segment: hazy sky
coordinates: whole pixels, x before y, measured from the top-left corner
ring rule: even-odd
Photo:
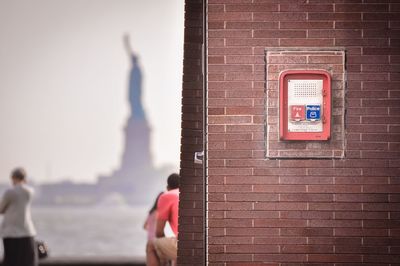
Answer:
[[[122,38],[126,32],[130,35],[133,48],[138,55],[144,76],[142,99],[149,123],[152,129],[151,148],[156,168],[171,163],[178,169],[179,159],[182,64],[184,0],[25,0],[0,0],[0,183],[8,182],[10,171],[16,166],[24,166],[35,182],[51,182],[67,179],[84,182],[94,182],[99,174],[106,175],[119,167],[124,141],[123,129],[129,116],[128,89],[129,59],[124,49]]]

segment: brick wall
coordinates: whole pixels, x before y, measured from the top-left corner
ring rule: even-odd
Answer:
[[[310,49],[300,48],[280,48],[268,48],[266,52],[266,85],[268,93],[265,96],[265,123],[267,127],[265,131],[265,147],[266,159],[291,158],[343,158],[345,154],[344,115],[345,71],[345,53],[342,49],[336,50],[332,50],[332,48],[314,48]],[[288,70],[323,70],[330,74],[331,80],[331,92],[329,93],[331,97],[331,115],[333,127],[330,131],[331,135],[328,141],[279,141],[280,129],[280,117],[284,117],[280,113],[280,97],[279,82],[280,72]],[[323,121],[328,116],[323,110]]]
[[[187,0],[185,6],[185,24],[183,78],[182,109],[182,129],[181,152],[181,185],[179,217],[178,259],[179,265],[203,265],[204,260],[203,209],[203,176],[202,165],[193,164],[194,152],[203,150],[203,81],[201,61],[202,57],[203,27],[202,0]]]
[[[264,262],[270,265],[297,265],[301,264],[324,265],[400,265],[400,40],[400,1],[384,0],[208,0],[208,155],[209,265],[259,265]],[[265,160],[265,98],[268,91],[266,84],[266,47],[343,47],[346,52],[347,84],[345,98],[346,159],[325,160]],[[188,189],[193,191],[196,185],[188,184]],[[193,219],[200,219],[195,212]]]

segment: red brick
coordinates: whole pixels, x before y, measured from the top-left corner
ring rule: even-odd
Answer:
[[[225,45],[225,39],[221,38],[215,38],[213,39],[209,39],[208,42],[208,48],[217,48],[224,47]]]
[[[226,183],[229,184],[278,184],[279,180],[280,179],[276,176],[244,176],[246,177],[240,176],[227,176],[226,179]]]
[[[348,59],[348,63],[351,64],[385,64],[389,63],[389,57],[386,55],[373,55],[375,56],[367,55],[364,55],[360,56],[349,56]]]
[[[306,31],[304,30],[254,30],[254,34],[253,32],[255,38],[305,38],[306,36]]]
[[[264,62],[264,58],[261,56],[227,56],[226,59],[226,63],[229,64],[256,64],[254,63],[263,64]]]
[[[307,240],[305,237],[266,237],[258,235],[259,236],[255,237],[254,242],[256,244],[261,244],[265,245],[274,244],[306,244]],[[290,229],[294,229],[292,228],[284,228],[281,230]]]
[[[251,21],[252,14],[248,12],[231,12],[229,13],[219,12],[208,13],[208,20],[211,21]]]
[[[225,236],[221,237],[210,237],[209,239],[209,243],[212,244],[251,244],[252,240],[252,238],[251,237],[233,236]]]
[[[266,13],[258,12],[254,12],[253,15],[253,21],[306,21],[307,18],[306,13],[294,12],[283,12],[285,13],[275,12],[270,13],[264,12]]]
[[[259,235],[266,236],[278,236],[279,234],[279,229],[275,228],[271,228],[266,227],[262,228],[226,228],[226,235],[233,236],[261,236]]]
[[[279,162],[266,160],[244,159],[229,159],[227,160],[226,161],[226,166],[235,167],[276,167],[278,163]]]
[[[213,169],[209,169],[209,173],[210,177],[212,175],[250,175],[252,171],[251,170],[251,169],[246,168],[242,169],[238,168],[217,168]]]
[[[237,254],[240,253],[244,254],[249,253],[261,253],[259,254],[268,253],[278,253],[280,249],[278,245],[230,245],[226,246],[226,253],[233,253]]]
[[[211,261],[220,262],[218,261],[224,262],[239,261],[243,262],[244,261],[252,261],[252,255],[236,254],[211,254],[209,255],[208,256],[209,260]]]
[[[262,141],[236,141],[232,142],[226,142],[225,146],[227,147],[225,148],[233,151],[238,150],[263,150],[264,148],[264,142]]]
[[[289,56],[291,55],[267,55],[267,59],[269,64],[305,64],[307,61],[307,56],[303,55]]]
[[[390,25],[389,28],[396,29],[400,28],[400,21],[390,21],[389,24]]]
[[[273,261],[290,262],[294,262],[299,263],[308,261],[307,260],[307,256],[304,254],[255,254],[254,256],[254,260],[259,261]]]
[[[251,132],[264,131],[264,126],[262,125],[227,125],[226,128],[226,132]],[[243,99],[242,100],[243,102]]]
[[[227,4],[231,3],[232,5],[232,3],[241,4],[248,3],[252,3],[252,1],[250,0],[210,0],[207,2],[211,5],[212,4]]]
[[[286,202],[282,203],[278,202],[268,202],[270,203],[262,202],[256,202],[254,205],[254,210],[273,210],[271,211],[280,210],[280,211],[287,210],[306,210],[307,208],[307,204],[305,203],[298,203]]]
[[[267,175],[265,176],[272,175],[283,175],[287,176],[294,175],[298,176],[299,175],[301,176],[306,175],[306,169],[302,168],[271,168],[267,169],[255,169],[254,172],[255,175]]]
[[[232,106],[230,107],[245,106],[249,107],[253,106],[253,101],[250,99],[209,99],[208,104],[209,102],[209,106],[214,107],[227,107]]]
[[[231,192],[239,192],[248,193],[253,191],[251,190],[253,190],[251,185],[243,186],[245,185],[231,185],[222,184],[218,185],[209,185],[209,192],[211,193],[226,192],[224,193]],[[242,198],[241,195],[242,194],[229,194],[231,199],[235,197]],[[236,200],[231,200],[234,201],[238,201]]]
[[[283,184],[329,184],[333,184],[334,180],[334,178],[333,177],[317,176],[282,176],[280,179],[280,183]]]
[[[383,194],[336,194],[334,199],[338,202],[388,202],[388,195]],[[377,192],[364,191],[362,192],[369,193],[375,193]]]
[[[226,263],[222,266],[279,266],[279,264],[277,263],[267,263],[261,262],[263,263],[253,262],[230,262]]]
[[[225,126],[223,125],[209,125],[208,128],[208,132],[211,133],[224,133],[225,131]]]
[[[323,22],[317,21],[313,22],[281,22],[280,24],[280,28],[283,29],[333,29],[333,22],[329,22],[321,21]]]
[[[209,134],[208,138],[210,142],[211,141],[216,141],[233,140],[251,140],[252,138],[252,134],[250,133],[237,133],[235,134]]]
[[[328,263],[333,261],[336,262],[357,262],[361,263],[362,261],[362,255],[356,255],[338,254],[334,254],[336,255],[330,254],[310,254],[308,257],[308,261],[311,262],[326,262]]]
[[[259,46],[263,47],[263,49],[267,46],[277,46],[279,43],[279,39],[260,39],[252,38],[250,39],[227,39],[226,41],[226,45],[227,47],[231,47],[244,46],[244,47],[251,46]]]
[[[280,7],[280,11],[284,12],[291,11],[298,11],[317,12],[332,12],[333,10],[333,5],[331,4],[317,4],[313,5],[309,4],[305,5],[289,4],[281,4]]]
[[[383,151],[388,150],[388,146],[387,143],[374,143],[356,142],[352,142],[347,145],[347,149],[350,150],[381,150]]]
[[[219,254],[224,253],[225,247],[224,249],[224,245],[211,245],[208,249],[209,254]]]
[[[304,253],[308,254],[317,253],[333,253],[334,249],[334,247],[333,246],[321,245],[282,245],[281,250],[282,253]]]
[[[296,185],[298,186],[290,185],[254,185],[254,192],[273,193],[289,193],[302,192],[306,192],[306,187],[303,185]]]
[[[218,21],[216,22],[209,22],[208,24],[208,28],[211,29],[224,29],[225,27],[225,23],[222,21]]]
[[[359,13],[317,13],[311,12],[309,13],[308,14],[308,19],[311,21],[317,20],[318,21],[324,21],[328,20],[335,21],[361,21],[361,14]]]
[[[296,193],[293,193],[289,194],[280,194],[279,200],[281,201],[296,202],[333,202],[334,198],[332,194],[321,194],[301,193],[295,194]]]
[[[333,228],[282,228],[280,231],[280,236],[301,236],[308,237],[317,236],[321,237],[324,236],[326,237],[333,236],[334,230]],[[298,243],[293,243],[293,242],[290,244],[302,244],[302,242]],[[317,212],[320,213],[322,212]]]
[[[255,98],[254,101],[257,99],[264,97],[264,92],[260,90],[257,90],[241,89],[239,90],[228,90],[226,93],[227,98]],[[256,103],[253,104],[256,105]]]
[[[211,64],[224,64],[225,62],[225,58],[222,56],[209,56],[208,58],[208,62]]]
[[[209,82],[209,86],[208,88],[210,91],[215,90],[224,90],[243,89],[250,89],[252,88],[252,84],[251,82],[243,81],[230,81],[228,82]],[[227,94],[228,93],[224,91],[223,98],[228,97]],[[214,97],[212,98],[216,98],[218,97]]]
[[[327,168],[321,169],[317,168],[315,169],[309,169],[309,171],[308,171],[310,175],[318,175],[339,176],[354,176],[361,175],[361,169],[353,168]]]
[[[209,159],[220,159],[239,158],[251,158],[252,156],[252,152],[250,151],[245,151],[241,150],[243,151],[236,151],[233,153],[230,151],[210,151],[208,155]]]
[[[362,36],[362,31],[358,29],[353,29],[337,30],[339,29],[333,30],[329,30],[323,29],[325,30],[309,30],[308,33],[308,37],[311,38],[331,38],[348,39],[361,38]]]
[[[226,81],[243,81],[264,80],[265,75],[264,74],[264,73],[246,72],[242,73],[236,72],[229,72],[231,73],[226,73],[224,77]]]
[[[373,47],[375,48],[364,48],[363,50],[363,54],[366,55],[399,55],[400,53],[400,49],[398,48],[380,48]]]
[[[234,47],[236,48],[209,48],[208,51],[209,55],[251,55],[253,50],[247,47],[243,48],[238,48]]]
[[[382,29],[386,30],[388,27],[388,22],[369,22],[361,21],[357,22],[353,21],[339,21],[335,22],[335,28],[338,29]]]
[[[363,204],[363,209],[366,211],[395,211],[399,209],[400,207],[400,203],[367,203]]]
[[[400,185],[397,185],[391,184],[389,185],[365,185],[363,186],[363,190],[367,193],[399,193],[400,191]],[[399,169],[398,168],[394,168],[398,173]],[[400,175],[395,175],[398,176]]]
[[[361,158],[370,159],[374,158],[378,159],[389,158],[396,158],[400,156],[400,152],[392,152],[382,151],[384,152],[378,151],[362,151]]]
[[[248,107],[229,107],[227,108],[226,109],[226,114],[229,115],[244,115],[249,114],[260,115],[264,114],[264,109],[262,108],[256,107],[258,108]]]
[[[362,123],[365,124],[378,124],[376,125],[383,124],[394,124],[398,123],[395,121],[399,121],[399,117],[397,116],[374,116],[376,117],[369,116],[366,116],[362,117]],[[363,100],[365,107],[392,106],[396,106],[400,101],[394,100]]]
[[[340,236],[347,237],[367,237],[365,236],[374,237],[383,237],[388,236],[389,232],[388,229],[377,229],[357,228],[335,228],[335,236],[340,237]]]
[[[332,168],[333,166],[333,161],[328,160],[324,161],[318,160],[283,160],[279,162],[279,166],[283,168],[288,168],[297,167],[304,168],[302,167],[311,168]],[[298,180],[295,182],[300,182],[300,180]]]
[[[382,13],[376,12],[373,12],[369,13],[364,13],[363,16],[363,20],[368,21],[381,21],[396,20],[400,20],[400,18],[397,13],[388,13],[380,12]]]
[[[247,38],[252,36],[252,32],[249,30],[230,30],[223,29],[219,30],[209,30],[209,38]]]
[[[229,12],[239,12],[237,11],[244,12],[259,12],[274,11],[278,11],[278,5],[276,4],[243,4],[237,5],[239,4],[232,5],[228,5],[230,4],[226,5],[226,11]]]
[[[341,211],[346,210],[357,211],[361,211],[362,209],[362,204],[360,203],[309,203],[309,209],[312,210],[331,211],[336,211],[340,210]]]
[[[400,260],[400,255],[372,255],[368,254],[364,256],[364,261],[367,262],[388,263],[398,263]]]
[[[313,56],[309,56],[308,58],[308,62],[313,64],[317,63],[318,64],[343,64],[343,57],[341,56],[334,56],[320,55],[317,55]]]
[[[293,227],[305,227],[307,226],[307,222],[306,220],[298,219],[299,220],[293,219],[254,219],[254,226],[257,227],[266,227],[264,226],[273,227],[279,227],[283,228],[288,227],[292,228]]]
[[[270,218],[268,219],[275,218],[280,218],[279,216],[279,212],[277,211],[227,211],[226,214],[226,218],[237,218],[241,219],[258,218]]]
[[[269,29],[278,28],[279,24],[278,22],[226,22],[226,28],[229,29],[264,29],[268,28]]]
[[[229,72],[234,71],[238,72],[245,71],[251,72],[253,69],[254,68],[250,65],[228,65],[224,64],[226,65],[210,65],[209,67],[209,71],[214,73],[219,72]],[[371,79],[374,80],[383,80],[381,79]]]
[[[386,125],[348,125],[347,127],[350,132],[354,132],[361,133],[365,132],[372,133],[384,133],[388,132],[388,129]]]
[[[367,4],[369,5],[363,4],[336,4],[335,7],[335,11],[338,12],[385,12],[389,11],[389,5],[385,4]]]
[[[362,238],[358,237],[339,237],[331,238],[323,237],[325,238],[317,237],[310,237],[309,240],[309,244],[314,244],[333,245],[342,245],[346,244],[355,245],[360,245],[362,241]]]
[[[208,204],[209,210],[252,210],[252,203],[248,202],[223,202],[225,203],[219,202],[209,202]]]
[[[308,192],[315,193],[359,193],[362,191],[362,187],[359,185],[311,185],[309,186],[308,187]]]
[[[389,42],[389,40],[388,39],[378,38],[372,39],[374,38],[366,39],[360,39],[353,38],[349,39],[335,39],[335,43],[336,45],[349,46],[387,46]]]
[[[251,116],[223,116],[219,115],[217,116],[209,116],[208,121],[209,124],[244,124],[251,123],[252,119]]]
[[[400,31],[400,30],[394,29],[367,29],[363,30],[363,37],[366,38],[382,38],[384,37],[389,38],[392,36],[398,36]]]
[[[283,46],[303,46],[307,47],[308,46],[316,47],[323,46],[321,47],[329,46],[333,46],[334,44],[334,39],[324,38],[290,38],[286,39],[281,39],[280,41],[280,45]]]
[[[389,79],[388,75],[379,74],[363,73],[349,73],[348,76],[349,80],[356,80],[375,81],[388,81]]]

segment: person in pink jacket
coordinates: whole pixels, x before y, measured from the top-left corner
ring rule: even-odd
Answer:
[[[153,240],[156,236],[156,232],[157,216],[158,212],[157,211],[157,205],[159,197],[164,193],[162,192],[157,196],[153,206],[152,207],[149,212],[143,227],[147,232],[147,240],[149,241]]]
[[[147,266],[155,266],[164,265],[169,261],[175,261],[177,257],[177,247],[178,225],[179,194],[179,182],[180,176],[174,173],[169,176],[167,180],[167,191],[165,192],[159,197],[157,205],[157,211],[156,238],[148,242],[146,249]],[[166,237],[164,234],[164,229],[167,223],[168,222],[175,236],[171,237]]]

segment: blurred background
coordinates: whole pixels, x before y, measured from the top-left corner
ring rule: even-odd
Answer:
[[[62,0],[0,0],[0,190],[2,194],[10,185],[10,171],[17,166],[24,167],[28,173],[29,183],[35,187],[36,195],[32,211],[39,238],[48,244],[51,256],[145,256],[146,233],[143,229],[143,224],[157,194],[165,189],[167,175],[179,171],[180,128],[184,0],[82,0],[78,1]]]

